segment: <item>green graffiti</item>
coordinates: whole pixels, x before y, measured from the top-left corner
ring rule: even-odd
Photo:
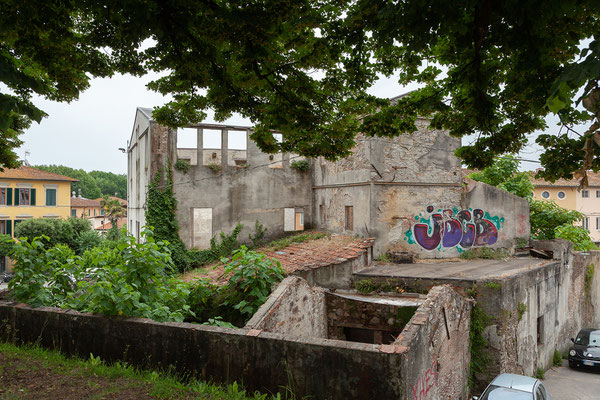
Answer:
[[[416,244],[416,242],[414,239],[413,234],[411,229],[410,229],[405,232],[405,240],[407,240],[409,244]]]

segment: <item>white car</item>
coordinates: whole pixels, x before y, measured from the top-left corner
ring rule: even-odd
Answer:
[[[547,392],[542,382],[536,378],[520,375],[505,373],[496,377],[487,387],[480,397],[474,396],[472,400],[550,400],[550,396]]]

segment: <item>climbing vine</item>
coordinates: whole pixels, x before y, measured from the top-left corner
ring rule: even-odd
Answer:
[[[176,215],[177,201],[175,198],[173,188],[173,174],[169,162],[167,162],[165,182],[161,186],[161,179],[163,176],[163,168],[159,169],[148,185],[146,224],[152,227],[154,232],[154,236],[157,241],[165,241],[169,242],[168,249],[169,247],[174,264],[179,271],[184,271],[189,267],[189,262],[186,248],[179,236],[179,223]]]

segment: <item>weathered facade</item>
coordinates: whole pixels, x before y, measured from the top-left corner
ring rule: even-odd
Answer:
[[[178,139],[179,132],[159,126],[152,119],[148,109],[138,109],[132,140],[129,144],[129,230],[137,234],[144,223],[146,187],[152,176],[169,161],[175,166],[176,160],[189,166],[184,169],[174,169],[174,189],[178,202],[178,215],[181,239],[190,247],[205,248],[209,246],[210,238],[221,231],[230,232],[239,221],[246,227],[239,237],[244,238],[251,234],[257,220],[267,228],[267,236],[275,237],[287,232],[313,227],[327,231],[376,238],[373,254],[378,255],[386,251],[405,252],[427,258],[453,257],[472,246],[511,247],[516,237],[529,238],[528,202],[495,188],[472,183],[465,192],[460,162],[454,154],[461,140],[449,137],[448,132],[430,129],[428,119],[418,119],[416,132],[393,138],[358,137],[352,156],[336,162],[327,162],[322,158],[310,160],[310,171],[301,171],[290,167],[290,162],[303,158],[289,154],[265,154],[249,139],[250,127],[207,124],[192,125],[186,129],[194,138],[195,147],[179,147]],[[217,134],[218,139],[209,141],[208,133]]]

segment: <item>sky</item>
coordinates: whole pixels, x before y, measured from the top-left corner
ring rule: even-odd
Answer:
[[[158,76],[150,74],[143,77],[135,77],[128,75],[116,75],[111,78],[93,79],[89,88],[81,94],[79,99],[70,103],[61,103],[49,101],[42,98],[33,98],[34,103],[49,115],[39,124],[35,123],[20,137],[25,142],[16,152],[21,159],[26,158],[31,165],[58,164],[88,171],[97,170],[119,173],[127,173],[127,155],[118,150],[126,147],[132,131],[136,107],[154,107],[167,103],[170,99],[147,89],[146,84]],[[413,87],[400,87],[395,77],[379,79],[369,91],[379,97],[392,97],[414,89]],[[524,159],[538,160],[540,149],[532,144],[519,155]],[[251,121],[235,115],[226,123],[251,126]],[[523,162],[521,169],[534,169],[539,167],[539,163]],[[551,117],[548,121],[551,131],[556,132],[555,121]],[[210,112],[205,122],[216,122]],[[462,143],[467,143],[473,138],[465,138]]]

